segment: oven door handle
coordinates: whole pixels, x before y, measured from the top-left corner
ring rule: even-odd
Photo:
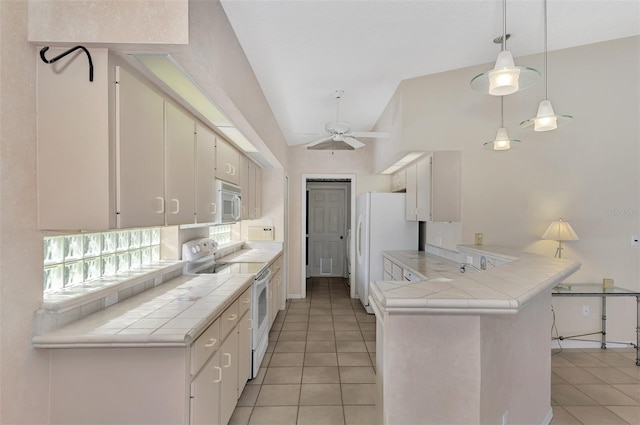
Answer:
[[[268,281],[271,275],[272,274],[271,269],[267,269],[260,277],[260,279],[256,279],[255,282],[256,284],[260,284],[264,282]]]

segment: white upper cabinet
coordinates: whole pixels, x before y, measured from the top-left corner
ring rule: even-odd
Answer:
[[[245,220],[249,218],[249,205],[248,207],[249,200],[249,164],[251,161],[244,155],[240,155],[240,174],[239,178],[240,181],[239,185],[242,191],[242,203],[241,220]]]
[[[438,151],[415,162],[406,167],[406,219],[414,221],[460,221],[461,217],[461,151]]]
[[[196,177],[195,181],[196,195],[196,221],[199,223],[207,223],[214,222],[215,215],[217,207],[215,196],[215,164],[216,138],[214,132],[198,123],[196,126]]]
[[[167,101],[165,105],[166,123],[165,138],[166,160],[166,182],[165,186],[167,211],[166,212],[166,224],[171,225],[195,223],[195,139],[195,122],[190,116]]]
[[[240,153],[232,146],[221,138],[217,138],[216,147],[216,177],[226,181],[238,185],[240,184]]]
[[[391,175],[391,188],[392,192],[401,192],[406,190],[406,169],[403,169]]]

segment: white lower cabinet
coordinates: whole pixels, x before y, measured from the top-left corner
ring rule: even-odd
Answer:
[[[241,319],[238,325],[238,346],[239,350],[238,357],[238,380],[237,397],[240,397],[245,386],[250,377],[252,362],[252,336],[253,322],[251,318],[251,312],[247,311]]]
[[[222,377],[222,368],[219,366],[220,362],[220,355],[218,351],[209,361],[196,378],[192,381],[191,388],[191,419],[190,423],[193,425],[215,425],[220,424],[218,403],[212,402],[212,400],[219,400]]]
[[[222,376],[220,396],[220,424],[227,424],[229,421],[237,404],[238,376],[238,358],[239,356],[237,327],[235,327],[221,346],[220,351],[221,355],[220,360],[222,371]]]

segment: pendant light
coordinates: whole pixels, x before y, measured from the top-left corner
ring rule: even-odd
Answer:
[[[572,121],[573,117],[569,115],[563,115],[555,114],[553,107],[548,97],[548,90],[547,51],[547,0],[544,0],[544,77],[545,97],[539,104],[536,117],[524,121],[520,123],[520,128],[529,128],[533,126],[535,131],[547,131],[554,130],[559,126],[566,124]]]
[[[501,96],[501,123],[494,140],[484,143],[483,147],[484,146],[493,150],[498,151],[502,151],[511,149],[512,143],[519,143],[522,141],[515,139],[510,139],[507,132],[506,128],[504,126],[504,107],[503,103],[505,97]]]
[[[502,96],[511,94],[531,86],[536,82],[540,75],[539,71],[533,68],[516,66],[511,52],[506,49],[506,0],[503,0],[503,33],[501,41],[502,49],[496,61],[493,69],[484,72],[474,77],[470,83],[472,89],[479,92],[496,96]]]

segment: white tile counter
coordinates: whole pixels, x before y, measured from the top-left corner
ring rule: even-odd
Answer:
[[[553,415],[550,403],[551,349],[551,287],[579,269],[581,263],[567,259],[558,259],[515,251],[507,248],[484,246],[458,246],[462,258],[471,257],[474,268],[484,255],[488,270],[460,272],[460,264],[414,251],[395,251],[383,253],[386,259],[423,277],[422,282],[392,281],[372,282],[370,301],[376,316],[376,357],[377,423],[386,424],[460,423],[468,424],[505,423],[504,416],[511,423],[549,424]]]
[[[183,275],[155,288],[146,291],[52,332],[33,337],[34,346],[40,348],[91,347],[177,346],[187,346],[246,289],[252,284],[255,275],[204,274],[200,275]]]
[[[579,269],[580,263],[572,260],[555,258],[520,252],[505,247],[477,246],[459,246],[460,250],[494,257],[498,256],[509,261],[496,267],[490,267],[484,271],[476,272],[468,268],[465,274],[460,273],[459,264],[423,252],[411,251],[391,251],[383,253],[385,257],[427,279],[419,282],[396,282],[392,281],[372,282],[370,301],[383,311],[416,311],[423,310],[432,313],[442,313],[480,311],[498,313],[512,313],[516,312],[542,291],[548,290]]]

